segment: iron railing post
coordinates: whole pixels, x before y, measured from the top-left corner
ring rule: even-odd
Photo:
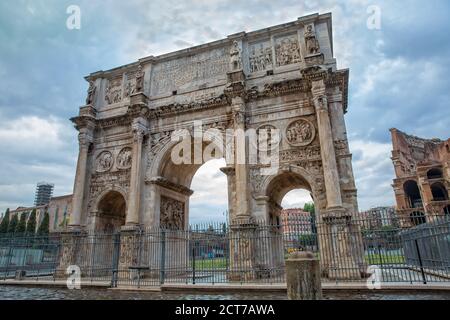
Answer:
[[[195,243],[194,241],[194,245],[192,249],[192,282],[195,286],[196,279],[196,276],[195,271],[196,273],[195,260]]]
[[[119,262],[120,246],[120,233],[115,233],[113,236],[113,253],[112,266],[112,270],[111,287],[115,288],[116,286],[117,288],[118,276],[118,271],[119,273],[118,266]]]
[[[417,253],[419,262],[420,269],[423,281],[423,284],[427,284],[426,277],[424,270],[423,264],[419,248],[418,240],[416,239],[414,240]]]
[[[161,230],[161,251],[160,270],[160,283],[162,286],[165,282],[165,258],[166,244],[166,240],[165,229]]]

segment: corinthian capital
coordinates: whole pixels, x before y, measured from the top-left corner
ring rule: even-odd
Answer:
[[[135,121],[132,125],[133,140],[136,142],[142,142],[148,131],[147,127],[138,121]]]
[[[82,148],[88,148],[93,141],[93,139],[92,135],[88,132],[80,132],[78,136],[79,143],[79,147]]]

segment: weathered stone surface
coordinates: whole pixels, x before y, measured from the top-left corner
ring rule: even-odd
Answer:
[[[286,261],[286,275],[288,299],[293,300],[318,300],[322,299],[321,276],[319,260],[315,257],[313,253],[307,252],[297,252],[290,255]]]

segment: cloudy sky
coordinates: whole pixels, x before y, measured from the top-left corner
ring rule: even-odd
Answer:
[[[55,195],[71,194],[78,150],[76,132],[68,119],[77,114],[79,106],[83,104],[87,87],[82,77],[97,70],[104,70],[134,61],[148,55],[156,55],[219,39],[240,31],[250,31],[294,20],[301,16],[317,12],[333,12],[335,54],[340,68],[350,68],[350,92],[349,111],[346,118],[361,209],[382,205],[391,205],[394,201],[390,184],[394,175],[390,157],[390,143],[389,128],[396,127],[413,134],[429,138],[446,138],[450,136],[450,77],[450,22],[448,18],[450,2],[446,0],[416,1],[315,0],[255,1],[196,0],[175,2],[170,0],[158,1],[130,0],[124,1],[2,0],[0,4],[0,168],[0,212],[21,205],[32,205],[35,185],[39,181],[55,182]],[[195,221],[219,219],[226,208],[225,178],[217,169],[221,164],[216,162],[198,172],[192,188],[196,191],[191,203],[191,212],[195,212]],[[70,30],[66,27],[67,9],[71,5],[78,5],[81,10],[81,30]],[[367,29],[368,8],[372,4],[381,9],[381,30]],[[289,196],[284,203],[290,206],[300,205],[304,197]]]

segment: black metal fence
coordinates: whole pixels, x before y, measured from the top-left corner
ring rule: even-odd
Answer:
[[[15,278],[34,280],[64,280],[77,270],[67,267],[72,264],[79,268],[82,281],[100,282],[109,286],[157,286],[165,284],[263,283],[268,284],[285,283],[285,260],[289,254],[298,251],[312,251],[321,262],[323,281],[344,282],[390,283],[394,282],[413,283],[450,282],[450,217],[433,217],[428,223],[415,227],[398,217],[355,218],[339,217],[315,220],[305,216],[281,225],[269,225],[258,222],[232,226],[223,223],[192,226],[187,231],[155,229],[145,229],[129,234],[120,233],[104,234],[82,234],[68,238],[64,235],[53,235],[45,237],[25,237],[9,236],[0,238],[0,281]]]

